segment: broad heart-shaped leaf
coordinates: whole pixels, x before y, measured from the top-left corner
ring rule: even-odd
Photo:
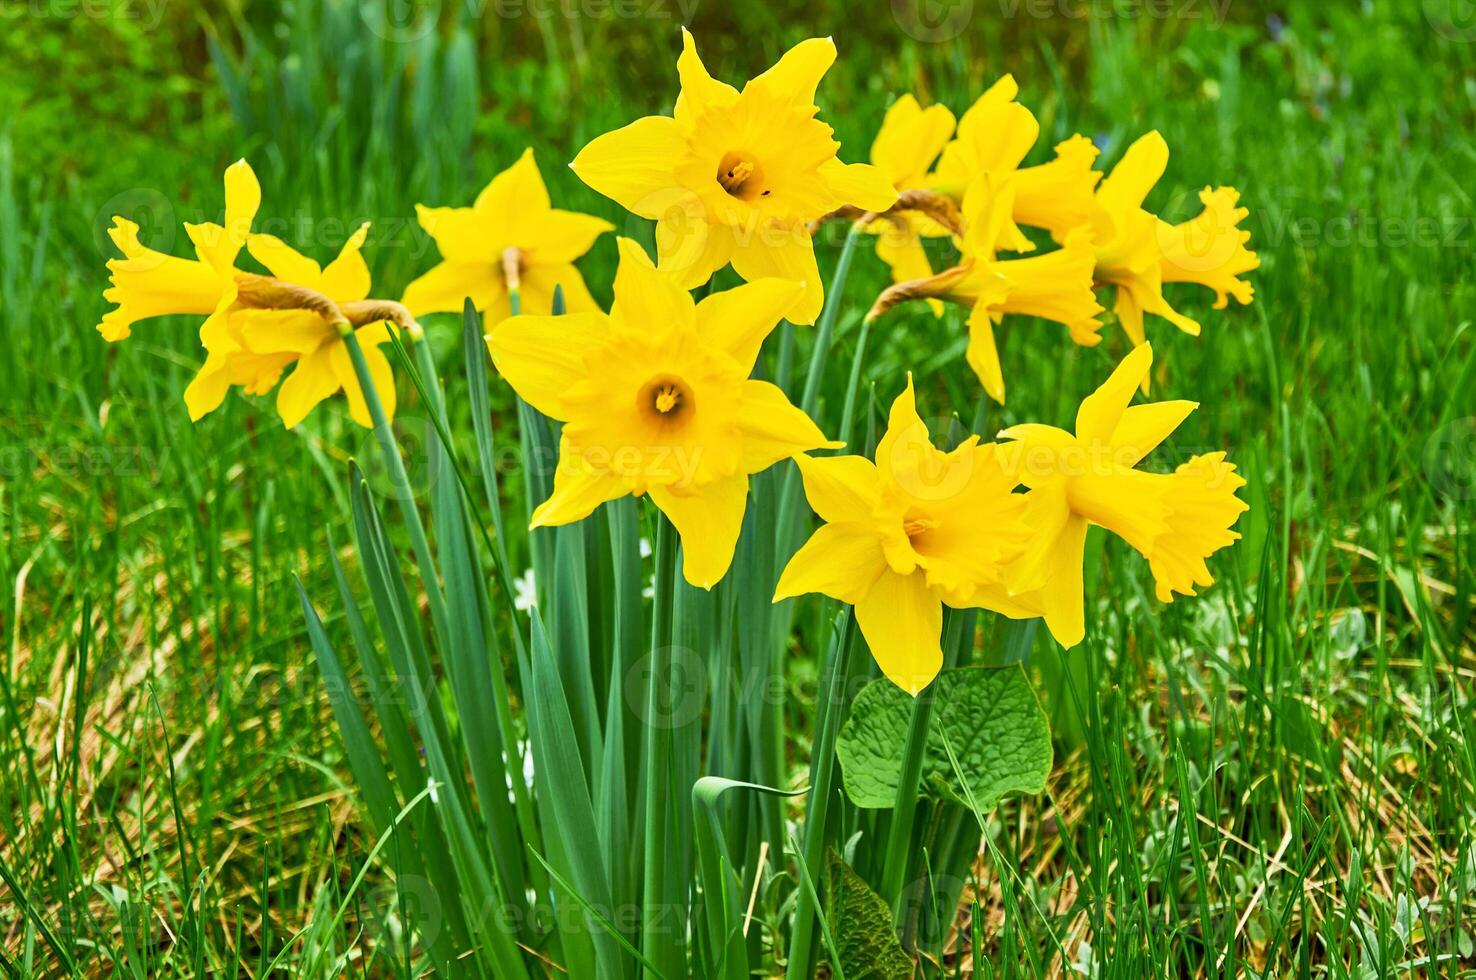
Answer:
[[[825,883],[825,917],[835,943],[835,952],[846,980],[911,980],[915,965],[902,948],[888,906],[844,860],[833,848],[827,852]]]
[[[1052,749],[1047,721],[1019,665],[997,668],[973,667],[944,670],[920,696],[936,698],[923,764],[923,793],[968,806],[970,795],[983,813],[993,808],[1006,794],[1042,792],[1052,764]],[[913,698],[885,678],[868,684],[857,697],[836,742],[846,793],[855,805],[865,808],[891,808],[895,803],[903,753],[914,705]],[[945,747],[944,732],[968,787],[960,784]]]

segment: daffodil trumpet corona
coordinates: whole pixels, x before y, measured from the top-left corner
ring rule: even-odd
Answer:
[[[570,165],[585,183],[640,217],[655,219],[658,264],[684,288],[697,288],[728,263],[748,283],[775,277],[804,285],[784,317],[795,323],[813,324],[823,307],[823,290],[811,239],[811,223],[846,205],[877,214],[893,206],[898,191],[876,166],[842,163],[831,127],[817,119],[816,88],[837,55],[831,38],[807,39],[786,52],[774,66],[739,89],[713,78],[699,58],[692,35],[683,29],[683,49],[676,65],[681,88],[671,116],[649,116],[592,140]]]
[[[776,587],[775,601],[807,593],[821,593],[854,605],[859,627],[883,674],[914,696],[930,684],[942,666],[942,606],[978,607],[988,588],[1004,588],[1002,576],[1030,541],[1025,495],[1012,492],[1020,480],[995,443],[982,444],[973,435],[949,452],[935,448],[917,411],[911,377],[891,408],[887,430],[876,450],[874,462],[858,455],[797,458],[808,502],[824,523],[789,561]]]
[[[764,278],[694,301],[677,277],[658,270],[636,242],[621,238],[612,311],[513,317],[491,328],[486,340],[495,366],[526,402],[563,425],[552,494],[533,511],[531,527],[567,524],[586,517],[603,502],[627,495],[647,495],[670,520],[682,542],[684,577],[695,586],[711,589],[729,569],[745,511],[750,476],[781,460],[820,448],[839,448],[773,384],[749,378],[762,343],[807,287],[784,278]]]
[[[396,301],[370,298],[371,277],[361,253],[369,226],[355,230],[335,260],[324,268],[272,236],[250,232],[261,198],[259,181],[244,159],[225,171],[225,223],[185,224],[198,258],[193,260],[167,255],[142,245],[135,223],[116,216],[109,234],[123,256],[109,261],[110,285],[103,297],[115,304],[97,328],[109,342],[128,338],[136,321],[167,315],[204,315],[199,335],[206,352],[206,362],[186,390],[184,399],[194,421],[219,407],[231,386],[262,395],[277,387],[277,408],[285,426],[294,428],[321,401],[340,391],[346,395],[353,420],[368,428],[371,423],[360,384],[343,341],[343,330],[354,330],[362,346],[379,396],[391,416],[395,405],[394,379],[387,360],[378,349],[396,326],[418,336],[421,329],[407,309]],[[267,277],[236,268],[243,247],[272,274]],[[292,373],[277,386],[288,366]]]

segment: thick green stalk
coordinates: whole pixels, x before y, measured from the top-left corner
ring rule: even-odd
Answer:
[[[913,855],[912,836],[920,788],[920,778],[934,704],[936,685],[931,685],[916,696],[905,746],[896,802],[892,812],[880,894],[897,912],[906,873]],[[945,624],[943,649],[945,669],[957,662],[959,652],[965,642],[973,640],[974,610],[949,610]]]
[[[839,622],[827,661],[825,679],[816,713],[817,738],[812,749],[810,776],[811,785],[803,833],[803,859],[811,880],[817,879],[822,871],[827,839],[826,830],[834,784],[835,763],[834,748],[848,687],[850,652],[855,616],[852,608]],[[809,974],[815,923],[815,906],[809,890],[801,889],[798,896],[789,949],[786,977],[790,980],[804,980]]]
[[[411,489],[411,484],[390,425],[355,333],[347,323],[340,326],[340,333],[348,351],[372,421],[374,433],[389,473],[393,493],[404,517],[428,599],[433,623],[438,637],[444,639],[449,636],[449,617],[443,592],[435,573],[435,566],[423,523]]]
[[[642,721],[645,731],[644,819],[641,948],[644,958],[672,977],[681,975],[682,957],[678,941],[672,934],[672,908],[684,896],[669,894],[667,867],[669,842],[665,838],[668,809],[681,804],[671,798],[671,763],[672,737],[664,689],[670,669],[678,542],[672,524],[661,514],[657,518],[652,642],[648,662],[647,697]]]

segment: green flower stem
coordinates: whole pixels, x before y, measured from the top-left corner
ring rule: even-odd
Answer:
[[[822,871],[827,839],[826,831],[836,769],[834,748],[848,690],[855,616],[853,607],[839,623],[827,662],[824,683],[816,714],[817,737],[812,750],[810,780],[811,785],[803,831],[803,858],[810,880],[817,880]],[[798,894],[786,969],[787,980],[803,980],[809,975],[814,933],[816,907],[810,891],[802,889]]]
[[[801,402],[801,409],[813,417],[817,405],[820,387],[833,336],[834,328],[841,305],[841,294],[848,278],[857,242],[864,233],[863,225],[858,222],[852,224],[845,239],[832,279],[826,294],[826,302],[817,326],[817,334],[812,352]]]
[[[536,853],[542,853],[543,845],[526,781],[522,777],[521,755],[517,750],[518,742],[512,716],[512,700],[501,664],[491,664],[489,674],[493,689],[493,710],[507,761],[516,819],[526,845]],[[429,342],[423,337],[411,339],[416,359],[427,394],[435,400],[434,410],[445,419],[444,398]],[[536,862],[529,862],[530,881],[536,894],[547,894],[548,881],[545,869]],[[497,554],[494,548],[493,560],[498,564],[498,584],[511,597],[511,584],[507,574],[505,554]],[[493,643],[492,653],[497,653],[495,634],[488,634]],[[521,631],[514,629],[515,638],[521,646]]]
[[[871,328],[871,319],[863,319],[857,340],[857,344],[852,360],[843,409],[840,429],[836,437],[850,446],[855,417],[855,410],[863,362]]]
[[[373,426],[374,433],[389,473],[392,489],[410,534],[412,547],[427,595],[433,623],[437,636],[444,638],[449,636],[449,616],[443,591],[435,572],[435,566],[422,519],[411,491],[411,484],[387,417],[353,328],[345,322],[339,325],[340,334],[349,353]]]
[[[936,685],[931,685],[916,696],[904,752],[896,802],[892,813],[880,894],[898,913],[905,877],[913,854],[912,837],[920,788],[921,772],[934,704]],[[948,609],[944,631],[943,670],[954,665],[965,642],[973,640],[974,611]]]
[[[685,900],[683,896],[667,894],[667,867],[673,842],[666,840],[667,813],[679,803],[671,798],[671,762],[672,736],[663,689],[671,669],[671,650],[676,579],[677,542],[674,528],[665,516],[658,514],[656,524],[654,599],[652,637],[644,718],[644,818],[641,950],[646,959],[674,978],[681,974],[681,951],[672,932],[671,917],[664,914]]]

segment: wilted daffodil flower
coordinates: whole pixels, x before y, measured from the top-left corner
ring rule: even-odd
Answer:
[[[888,109],[871,149],[871,163],[885,175],[899,193],[927,189],[930,180],[929,169],[952,134],[955,122],[952,112],[940,104],[923,109],[912,95],[906,94],[897,99]],[[891,268],[894,283],[899,283],[932,276],[932,268],[923,246],[922,237],[946,237],[953,232],[923,211],[895,208],[867,225],[867,230],[875,234],[877,255]],[[943,313],[942,301],[930,298],[929,303],[937,316]]]
[[[110,342],[128,337],[135,321],[161,315],[207,315],[199,335],[207,353],[206,361],[184,394],[193,421],[218,408],[232,385],[258,395],[273,389],[287,366],[297,365],[279,392],[278,409],[287,427],[295,426],[321,400],[341,390],[347,394],[352,415],[362,426],[372,424],[343,340],[343,333],[357,329],[380,398],[391,415],[395,404],[393,378],[385,357],[374,348],[388,339],[388,321],[418,331],[418,326],[399,303],[368,299],[371,279],[360,253],[368,226],[359,229],[334,262],[324,269],[271,236],[253,235],[249,228],[260,203],[260,185],[244,159],[226,170],[226,223],[185,226],[202,261],[180,259],[143,247],[134,223],[116,217],[110,233],[125,257],[108,262],[112,285],[103,295],[118,307],[106,314],[97,329]],[[262,276],[235,268],[243,244],[273,275]]]
[[[1187,400],[1128,405],[1152,363],[1151,345],[1145,344],[1133,350],[1100,388],[1082,402],[1073,433],[1041,424],[1017,425],[999,434],[1010,441],[1001,448],[1028,488],[1028,514],[1035,535],[1027,551],[1014,563],[1001,586],[988,586],[979,598],[982,604],[1014,617],[1043,616],[1054,638],[1068,648],[1084,636],[1083,560],[1086,531],[1091,523],[1107,528],[1148,559],[1160,601],[1171,602],[1175,592],[1188,595],[1213,582],[1204,560],[1240,537],[1230,529],[1248,506],[1234,495],[1245,483],[1221,452],[1195,456],[1168,475],[1136,470],[1137,464],[1175,430],[1197,406]]]
[[[1022,225],[1047,229],[1060,242],[1077,226],[1092,223],[1095,207],[1092,193],[1102,175],[1092,169],[1099,152],[1088,138],[1078,135],[1058,144],[1054,161],[1023,168],[1022,163],[1039,139],[1040,125],[1031,111],[1016,101],[1018,86],[1011,75],[1005,75],[983,94],[959,121],[955,138],[943,150],[934,179],[935,187],[959,197],[982,177],[988,176],[996,188],[1012,187],[1014,195],[1011,213],[1003,224],[997,248],[1012,251],[1033,251],[1036,245],[1019,230]]]
[[[930,683],[941,668],[942,606],[973,607],[983,586],[997,585],[1006,567],[1026,546],[1031,533],[1023,520],[1026,495],[1011,493],[1019,481],[994,444],[980,444],[975,435],[948,453],[934,447],[916,409],[911,377],[905,390],[892,404],[887,431],[877,448],[875,464],[859,456],[798,458],[808,500],[824,523],[790,560],[776,588],[775,601],[812,591],[853,604],[858,625],[883,673],[914,696]]]
[[[847,204],[868,212],[883,212],[897,200],[897,193],[884,174],[872,166],[841,163],[832,128],[816,119],[815,90],[837,54],[830,38],[805,40],[790,50],[773,67],[738,90],[710,76],[698,56],[691,35],[683,29],[683,50],[676,65],[682,88],[672,117],[650,116],[594,139],[570,165],[588,185],[640,216],[655,219],[659,265],[685,288],[696,288],[729,262],[747,282],[775,276],[806,285],[786,317],[796,323],[814,323],[823,305],[823,293],[808,224]]]
[[[1163,283],[1192,282],[1216,290],[1215,309],[1224,309],[1232,295],[1241,305],[1252,302],[1254,287],[1238,276],[1260,267],[1257,255],[1246,247],[1251,233],[1238,227],[1249,211],[1238,206],[1239,194],[1233,187],[1205,188],[1198,195],[1205,209],[1195,218],[1174,226],[1143,209],[1143,201],[1166,170],[1169,151],[1164,139],[1154,131],[1135,142],[1097,190],[1096,280],[1099,284],[1117,286],[1115,311],[1122,326],[1135,345],[1145,342],[1144,315],[1150,313],[1163,317],[1188,334],[1199,335],[1200,323],[1175,311],[1163,295]]]
[[[620,238],[613,310],[556,316],[519,315],[493,327],[487,341],[495,365],[521,397],[544,414],[564,422],[552,495],[533,512],[532,527],[567,524],[584,518],[606,500],[647,493],[671,521],[682,540],[685,579],[693,585],[709,589],[723,577],[731,562],[746,506],[749,476],[783,459],[820,447],[839,448],[773,384],[748,379],[763,341],[805,288],[802,284],[771,277],[709,296],[698,304],[670,275],[658,272],[638,243]]]
[[[582,312],[597,309],[580,273],[572,263],[588,251],[600,234],[614,229],[610,223],[594,216],[553,208],[531,149],[527,149],[513,166],[494,177],[469,208],[416,206],[420,224],[435,241],[444,260],[407,286],[402,302],[416,315],[434,312],[461,312],[468,297],[489,324],[511,316],[510,294],[519,294],[521,312],[550,313],[555,288],[562,285],[567,311]]]
[[[867,315],[872,320],[903,300],[919,298],[942,298],[970,306],[967,359],[988,394],[1002,404],[1005,399],[1005,385],[993,328],[1007,313],[1035,316],[1065,324],[1076,342],[1089,346],[1099,342],[1097,314],[1101,312],[1092,289],[1093,247],[1090,227],[1074,229],[1059,250],[1026,258],[1000,261],[997,256],[1000,239],[1010,231],[1014,189],[1008,181],[998,188],[987,174],[966,193],[963,207],[965,230],[959,241],[963,255],[959,265],[930,278],[898,284],[883,292]]]

